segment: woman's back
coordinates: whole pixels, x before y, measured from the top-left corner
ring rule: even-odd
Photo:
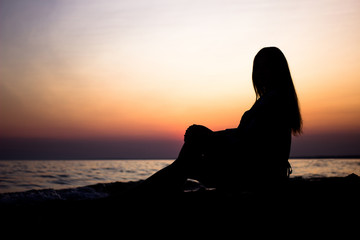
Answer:
[[[287,116],[287,108],[286,103],[282,102],[281,95],[275,92],[272,92],[261,97],[253,106],[250,110],[244,113],[238,128],[240,141],[236,147],[236,158],[230,158],[233,160],[229,164],[232,172],[230,181],[240,181],[236,184],[258,185],[270,181],[274,181],[286,179],[291,142],[291,129],[288,123]]]

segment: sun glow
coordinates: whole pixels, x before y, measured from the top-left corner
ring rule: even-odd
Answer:
[[[253,56],[263,47],[274,45],[283,51],[288,60],[299,97],[304,120],[305,132],[350,131],[359,131],[360,127],[360,71],[360,31],[360,6],[358,1],[276,1],[270,3],[266,1],[198,1],[194,2],[182,1],[171,2],[158,0],[150,1],[57,1],[47,2],[32,0],[13,5],[10,1],[1,3],[0,40],[0,125],[2,137],[58,137],[68,138],[91,137],[159,137],[180,139],[188,125],[195,123],[205,125],[214,130],[237,127],[244,111],[250,108],[255,99],[251,78]]]

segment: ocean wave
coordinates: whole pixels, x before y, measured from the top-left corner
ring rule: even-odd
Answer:
[[[0,205],[30,205],[42,203],[52,201],[68,201],[87,200],[91,200],[109,197],[111,195],[117,194],[131,188],[132,187],[140,182],[127,182],[101,183],[82,187],[62,189],[57,190],[53,189],[32,190],[23,192],[18,192],[6,193],[0,194]]]
[[[138,181],[120,182],[104,183],[100,183],[81,187],[62,189],[57,190],[53,189],[29,190],[30,191],[18,192],[4,193],[0,194],[0,206],[33,205],[40,204],[45,202],[58,201],[69,201],[90,200],[94,200],[108,197],[113,196],[117,196],[135,187],[140,184],[143,180]],[[195,180],[189,179],[184,186],[184,192],[192,192],[208,190],[214,190],[209,188],[205,188],[201,183]]]
[[[42,174],[44,175],[35,175],[35,177],[45,178],[49,178],[52,179],[56,178],[56,176],[47,174]]]

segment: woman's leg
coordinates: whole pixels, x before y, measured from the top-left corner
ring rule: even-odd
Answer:
[[[159,193],[177,192],[182,191],[182,188],[187,178],[198,178],[201,174],[202,169],[204,148],[212,131],[202,126],[194,125],[189,127],[185,135],[185,142],[181,150],[177,159],[173,163],[157,172],[144,181],[141,185],[138,190],[146,192],[161,192]]]
[[[186,176],[181,168],[177,164],[175,160],[173,163],[166,167],[160,170],[148,178],[138,186],[137,191],[141,193],[172,193],[181,192],[183,186],[186,180]]]

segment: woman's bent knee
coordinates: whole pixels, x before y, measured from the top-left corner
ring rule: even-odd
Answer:
[[[186,132],[184,138],[185,141],[202,140],[206,139],[207,138],[213,133],[211,130],[204,126],[200,125],[194,125],[196,124],[192,125],[186,130]]]

